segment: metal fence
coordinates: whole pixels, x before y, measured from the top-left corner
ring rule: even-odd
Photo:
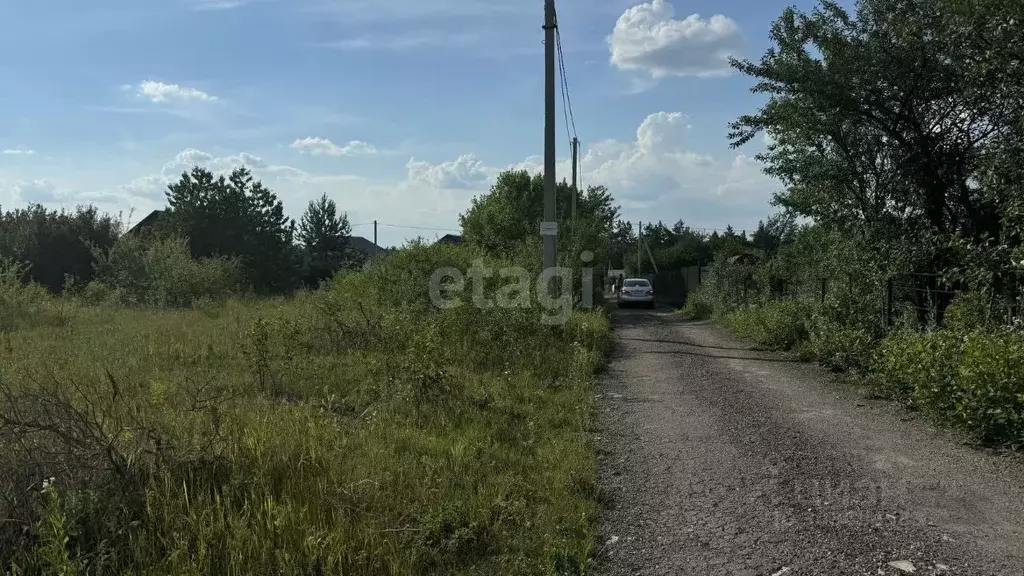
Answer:
[[[996,290],[989,285],[985,291],[964,281],[950,282],[940,273],[905,273],[886,277],[870,276],[853,272],[842,275],[793,280],[789,279],[777,286],[766,286],[755,281],[756,265],[730,265],[728,286],[718,289],[727,289],[726,300],[738,305],[752,304],[770,299],[816,300],[820,305],[827,302],[860,303],[857,313],[870,313],[882,329],[888,330],[900,323],[926,329],[944,327],[946,318],[946,310],[958,295],[974,291],[986,293],[988,317],[1010,325],[1020,321],[1024,315],[1024,271],[1014,269],[1000,272]]]

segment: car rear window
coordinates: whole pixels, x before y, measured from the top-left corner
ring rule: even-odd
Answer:
[[[624,287],[646,287],[650,286],[649,282],[645,280],[628,280],[624,282]]]

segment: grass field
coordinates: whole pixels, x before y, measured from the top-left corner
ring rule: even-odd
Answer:
[[[234,301],[185,310],[107,308],[21,295],[8,285],[4,299],[18,302],[20,314],[4,316],[7,330],[0,338],[0,453],[0,565],[11,574],[581,574],[593,550],[596,504],[594,457],[588,434],[593,411],[592,377],[601,365],[608,343],[608,324],[604,314],[576,312],[565,326],[543,326],[532,309],[432,308],[426,300],[427,277],[437,266],[466,264],[473,254],[452,247],[400,252],[369,273],[340,277],[325,289],[286,300]]]

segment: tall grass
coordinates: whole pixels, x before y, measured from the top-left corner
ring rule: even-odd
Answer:
[[[26,325],[14,330],[0,352],[0,515],[0,564],[10,574],[581,574],[592,552],[596,497],[594,460],[588,434],[593,410],[591,382],[607,347],[608,324],[603,314],[576,312],[565,325],[542,326],[536,309],[433,308],[426,298],[428,277],[435,268],[465,265],[477,256],[464,248],[440,247],[402,251],[361,273],[338,277],[321,291],[286,299],[226,303],[181,310],[78,306],[68,326]]]

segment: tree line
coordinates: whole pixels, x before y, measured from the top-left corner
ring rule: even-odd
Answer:
[[[207,291],[250,291],[257,294],[282,294],[301,287],[314,287],[340,270],[359,268],[366,257],[349,246],[351,228],[347,216],[327,194],[309,202],[298,223],[285,215],[282,201],[244,166],[236,168],[228,175],[214,175],[210,170],[197,166],[169,186],[165,194],[168,204],[152,225],[129,235],[121,216],[100,213],[94,206],[55,210],[37,204],[0,212],[0,258],[19,267],[25,281],[40,284],[54,294],[95,284],[91,290],[121,289],[129,300],[145,300],[148,289],[171,282],[186,283],[205,274],[212,283]]]

